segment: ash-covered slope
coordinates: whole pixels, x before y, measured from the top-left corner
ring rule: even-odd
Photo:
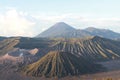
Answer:
[[[12,50],[14,50],[14,46],[18,44],[19,43],[19,39],[17,38],[9,38],[7,39],[2,40],[4,41],[0,41],[0,56],[2,56],[6,54],[8,52]]]
[[[40,38],[39,39],[35,38],[21,37],[13,37],[5,39],[2,41],[0,41],[0,56],[2,56],[9,52],[14,51],[15,48],[26,49],[30,49],[41,48],[48,47],[48,45],[51,41],[51,40]]]
[[[51,51],[39,60],[38,61],[23,68],[23,73],[30,76],[37,76],[41,77],[42,76],[49,77],[53,77],[57,76],[58,77],[62,77],[72,75],[78,75],[88,73],[92,73],[100,70],[103,68],[100,65],[92,63],[93,62],[88,61],[81,57],[79,58],[72,54],[68,52],[55,51]]]
[[[50,48],[52,49],[50,50],[57,50],[73,53],[75,55],[82,56],[88,59],[100,60],[104,60],[115,59],[120,58],[120,42],[108,39],[103,38],[96,36],[95,37],[91,37],[84,39],[86,38],[82,39],[73,38],[71,39],[56,39],[52,44]]]
[[[69,52],[73,54],[78,56],[82,56],[88,59],[99,60],[97,61],[102,60],[108,60],[120,58],[120,42],[118,41],[111,40],[109,39],[103,38],[96,36],[92,37],[84,38],[79,39],[81,38],[68,38],[70,39],[62,38],[55,38],[51,39],[41,38],[12,38],[6,39],[0,42],[0,55],[4,55],[9,52],[14,50],[15,48],[26,49],[24,50],[29,50],[37,48],[38,50],[36,54],[35,52],[35,56],[40,57],[41,57],[47,53],[52,50],[53,51],[60,51]]]

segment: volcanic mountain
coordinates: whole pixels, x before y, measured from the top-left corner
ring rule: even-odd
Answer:
[[[36,49],[33,51],[28,52],[32,54],[34,54],[37,58],[38,56],[38,58],[43,56],[50,51],[60,51],[69,52],[73,54],[78,56],[82,56],[88,59],[93,60],[101,61],[102,60],[108,60],[120,58],[120,42],[118,41],[108,39],[97,36],[92,36],[94,37],[78,38],[55,38],[51,39],[41,38],[12,38],[6,39],[0,42],[0,55],[5,55],[7,53],[12,51],[16,48],[28,50]],[[31,53],[33,52],[38,52],[36,53]],[[16,53],[14,54],[18,54],[18,55],[20,54]]]
[[[98,36],[94,36],[96,37],[90,37],[81,39],[77,38],[79,39],[75,38],[69,39],[59,39],[55,40],[55,42],[51,45],[51,49],[54,50],[58,50],[62,51],[60,50],[67,52],[69,52],[75,55],[82,56],[88,59],[99,60],[97,61],[102,60],[106,59],[104,60],[115,59],[120,58],[120,43],[119,41],[109,40],[111,39],[102,38]]]
[[[117,33],[108,29],[98,29],[93,27],[89,27],[85,29],[76,29],[69,25],[63,22],[58,22],[60,23],[57,23],[45,31],[39,34],[37,37],[41,37],[52,38],[81,38],[91,36],[98,36],[111,39],[116,39],[120,38],[120,33]]]
[[[58,77],[62,77],[72,75],[78,75],[86,73],[92,73],[98,71],[102,68],[100,65],[92,63],[93,62],[88,61],[81,57],[82,58],[79,58],[76,56],[68,52],[55,51],[51,51],[39,60],[38,61],[23,68],[23,73],[30,76],[37,76],[41,77],[42,76],[49,77],[53,77],[57,76]]]
[[[38,37],[51,37],[49,38],[55,37],[57,37],[60,36],[58,37],[65,36],[63,35],[69,32],[74,32],[76,30],[74,28],[67,24],[63,22],[58,22],[60,23],[57,23],[51,27],[47,30],[37,36]]]
[[[116,39],[120,38],[120,33],[117,33],[111,30],[107,29],[98,29],[93,27],[89,27],[85,29],[84,30],[88,32],[93,36],[98,36],[111,39]]]

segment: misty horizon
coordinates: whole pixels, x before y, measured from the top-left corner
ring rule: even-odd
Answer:
[[[63,1],[65,0],[55,1],[51,1],[33,0],[27,1],[29,0],[23,0],[19,1],[17,0],[13,0],[11,1],[7,0],[5,1],[1,1],[0,6],[0,35],[3,36],[24,36],[33,37],[44,31],[50,27],[51,26],[58,22],[64,22],[72,26],[77,29],[84,29],[91,26],[96,28],[105,29],[109,29],[116,32],[120,32],[120,10],[119,12],[120,4],[119,6],[120,1],[118,0],[102,0],[98,1],[94,0],[91,1],[87,0],[81,1],[77,0],[73,0],[67,1],[69,0]]]

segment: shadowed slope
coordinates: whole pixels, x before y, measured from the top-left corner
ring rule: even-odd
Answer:
[[[62,77],[70,75],[77,75],[87,73],[92,73],[100,70],[98,69],[101,69],[101,66],[93,63],[89,61],[87,61],[83,58],[81,58],[83,57],[79,58],[72,54],[67,52],[52,51],[50,52],[46,55],[43,57],[38,61],[34,63],[29,65],[23,69],[23,72],[28,75],[34,76],[38,76],[53,77],[57,76],[58,77]]]

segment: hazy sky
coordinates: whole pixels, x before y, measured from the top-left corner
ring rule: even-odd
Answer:
[[[117,32],[120,32],[120,0],[0,0],[0,36],[31,36],[31,37],[36,35],[48,28],[57,22],[65,22],[76,28],[81,29],[85,28],[90,27],[102,28],[109,29],[113,30]]]

